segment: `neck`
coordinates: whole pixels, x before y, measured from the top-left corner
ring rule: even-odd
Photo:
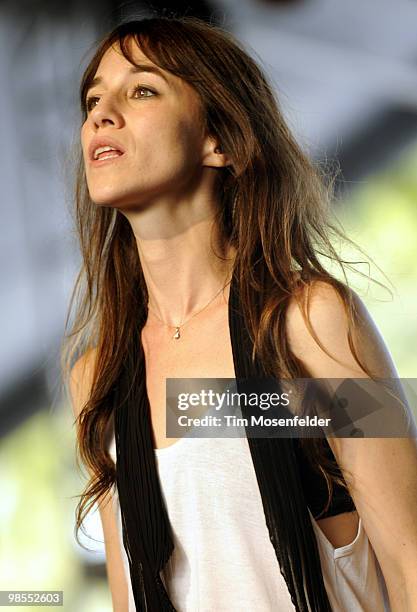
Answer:
[[[207,306],[207,311],[218,303],[222,295],[221,289],[230,281],[235,252],[231,247],[222,248],[216,232],[213,215],[207,215],[193,222],[188,217],[186,225],[173,215],[160,215],[154,209],[152,219],[130,219],[137,243],[139,256],[148,292],[150,312],[167,325],[179,326],[196,313]],[[158,227],[158,234],[145,234],[146,225],[153,228]],[[208,305],[217,293],[217,297]]]

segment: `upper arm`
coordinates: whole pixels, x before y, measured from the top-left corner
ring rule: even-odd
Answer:
[[[116,501],[111,491],[106,494],[100,501],[98,507],[103,530],[105,549],[108,580],[115,612],[128,612],[128,589],[125,568],[123,562],[121,546],[123,546],[119,538]],[[69,384],[72,407],[75,418],[77,418],[88,399],[93,379],[95,354],[94,349],[78,359],[71,370]]]
[[[286,320],[288,339],[292,351],[306,366],[314,378],[361,378],[369,376],[356,361],[349,347],[347,318],[341,298],[332,286],[322,281],[317,281],[312,286],[309,313],[313,329],[330,356],[318,345],[306,326],[297,302],[293,299],[289,304]],[[363,302],[356,293],[351,290],[359,320],[354,329],[354,337],[360,358],[376,376],[383,378],[396,378],[398,374],[391,356],[376,325]]]
[[[88,352],[84,354],[76,361],[71,370],[69,380],[69,386],[72,409],[75,417],[77,419],[89,397],[93,380],[94,373],[95,359],[96,354],[94,348]]]
[[[342,470],[347,470],[349,488],[366,531],[380,563],[386,580],[391,586],[391,592],[405,576],[410,576],[417,566],[417,448],[415,438],[329,438],[328,441]],[[343,305],[337,293],[330,285],[320,282],[313,288],[311,295],[310,319],[312,326],[320,341],[333,357],[329,357],[318,345],[307,328],[295,299],[290,305],[287,312],[286,328],[290,347],[296,357],[300,359],[313,378],[368,378],[367,374],[358,365],[350,349],[347,337],[347,319]],[[391,356],[377,328],[366,308],[358,296],[354,294],[355,303],[361,316],[355,331],[355,342],[360,359],[380,378],[398,378]]]

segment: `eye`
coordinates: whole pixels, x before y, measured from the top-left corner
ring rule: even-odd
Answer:
[[[155,91],[147,87],[139,85],[136,85],[133,89],[132,97],[135,97],[136,99],[152,97],[155,95],[157,95]],[[85,108],[87,112],[91,111],[94,105],[94,101],[99,101],[100,98],[96,96],[87,96],[85,103]],[[145,91],[151,95],[147,95],[136,97],[135,94],[139,91]]]
[[[147,87],[139,85],[138,85],[134,87],[133,93],[135,93],[138,91],[146,91],[152,95],[150,96],[138,96],[141,97],[151,97],[157,93],[153,90]]]

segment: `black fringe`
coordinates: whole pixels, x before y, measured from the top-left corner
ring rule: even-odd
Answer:
[[[161,579],[160,575],[174,548],[171,526],[163,498],[156,465],[149,402],[146,389],[145,361],[141,339],[142,318],[131,341],[116,391],[115,430],[117,461],[117,484],[122,520],[123,540],[129,562],[130,574],[137,612],[176,612]],[[255,438],[248,436],[248,442],[262,500],[266,525],[278,562],[279,567],[288,587],[296,612],[332,612],[324,585],[317,543],[303,490],[294,449],[294,440],[281,438]],[[235,275],[231,282],[229,302],[229,321],[237,388],[247,379],[263,377],[264,373],[260,362],[251,360],[252,347],[239,304]]]

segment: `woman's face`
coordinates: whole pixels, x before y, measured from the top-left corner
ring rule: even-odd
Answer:
[[[160,73],[139,71],[121,55],[119,47],[108,49],[100,63],[95,76],[97,81],[87,92],[88,116],[81,129],[81,140],[85,166],[87,183],[91,199],[98,204],[124,207],[144,204],[168,194],[175,197],[183,195],[190,189],[201,171],[208,141],[205,136],[200,117],[200,101],[195,91],[183,80],[155,66],[131,39],[130,44],[134,44],[134,58],[136,62],[157,69]],[[95,161],[92,157],[99,147],[108,145],[120,150],[103,152]]]

